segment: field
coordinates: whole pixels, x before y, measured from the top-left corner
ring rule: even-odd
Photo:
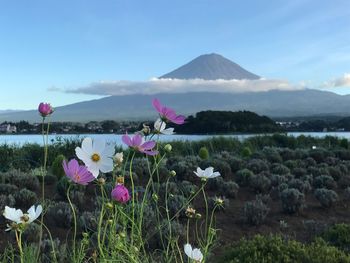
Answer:
[[[206,244],[206,205],[201,192],[193,202],[187,202],[205,184],[194,173],[198,167],[205,168],[211,166],[222,176],[206,180],[205,185],[209,216],[215,206],[213,225],[209,230],[213,232],[206,256],[206,262],[323,262],[322,258],[330,258],[329,262],[350,262],[349,250],[350,210],[348,203],[350,199],[350,152],[347,141],[331,137],[320,139],[302,136],[297,138],[277,134],[272,136],[259,136],[250,138],[242,142],[233,139],[219,138],[198,142],[173,142],[171,151],[166,152],[165,144],[159,145],[160,154],[165,154],[163,159],[154,161],[153,157],[146,157],[137,153],[130,167],[130,158],[123,165],[131,168],[136,200],[143,200],[146,185],[150,178],[147,160],[152,164],[158,163],[153,180],[156,190],[150,192],[145,203],[142,238],[151,262],[181,262],[179,251],[166,258],[162,242],[176,241],[177,246],[183,246],[188,240],[197,240],[195,246]],[[58,262],[75,262],[70,257],[70,244],[73,238],[74,218],[67,197],[67,191],[70,184],[62,168],[62,160],[74,158],[74,149],[81,144],[77,141],[65,141],[49,146],[47,155],[48,171],[45,177],[45,224],[51,232]],[[0,210],[6,205],[27,210],[31,205],[40,203],[42,177],[41,172],[44,149],[36,144],[19,147],[3,145],[0,149],[2,172],[0,176]],[[107,180],[102,186],[96,181],[87,186],[75,185],[70,189],[70,198],[77,214],[77,244],[85,244],[83,260],[103,262],[99,257],[97,236],[101,207],[105,201],[101,199],[101,191],[107,193],[107,199],[114,186],[112,173],[107,173],[102,176]],[[0,247],[4,253],[2,261],[7,262],[17,250],[14,230],[1,234]],[[33,250],[39,242],[40,222],[30,224],[23,234],[23,243]],[[45,230],[41,248],[43,262],[52,262],[52,244]],[[155,222],[167,219],[165,211],[169,211],[170,227],[163,227],[160,232]],[[130,227],[125,228],[116,224],[116,235],[129,235]],[[131,188],[130,171],[125,170],[125,185]],[[123,211],[131,214],[132,203],[127,202]],[[192,218],[186,211],[189,205],[196,210]],[[2,217],[0,222],[2,231],[6,230],[6,220]],[[257,251],[255,257],[246,255],[247,249]],[[124,156],[130,156],[132,150],[124,151]],[[107,221],[110,215],[106,213],[102,219]],[[175,176],[169,176],[173,171],[177,172]],[[319,257],[308,258],[316,253]],[[217,206],[218,199],[224,203]],[[119,259],[114,262],[125,262]]]

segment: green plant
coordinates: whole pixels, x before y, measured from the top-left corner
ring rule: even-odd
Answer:
[[[346,224],[342,223],[343,224],[337,224],[331,227],[324,231],[321,236],[324,240],[330,244],[339,248],[346,251],[350,251],[350,224]]]
[[[64,155],[62,154],[61,154],[57,156],[52,163],[51,168],[52,173],[59,179],[64,176],[65,176],[65,173],[63,167],[63,161],[66,159]]]
[[[286,189],[281,192],[281,196],[282,208],[284,212],[292,214],[295,213],[299,212],[305,205],[305,199],[304,194],[302,194],[299,190],[292,188],[288,189]]]
[[[254,176],[254,173],[248,169],[244,168],[246,169],[238,170],[235,176],[236,180],[240,186],[248,186],[252,177]]]
[[[29,208],[29,207],[35,203],[36,203],[37,199],[38,199],[36,193],[32,191],[25,188],[24,188],[14,194],[14,198],[16,203],[16,206]]]
[[[219,261],[219,263],[267,263],[277,262],[290,263],[307,263],[346,263],[350,262],[350,256],[335,247],[329,246],[322,240],[318,239],[313,243],[305,245],[294,240],[283,239],[281,236],[265,236],[257,235],[251,240],[243,239],[226,250],[225,254]]]
[[[202,147],[199,149],[198,156],[203,160],[209,159],[209,152],[207,148],[206,147]]]
[[[243,210],[244,216],[244,220],[249,224],[254,225],[258,225],[262,224],[265,220],[270,210],[266,204],[259,198],[255,200],[246,202],[244,205],[244,212]]]
[[[327,207],[328,208],[332,206],[338,199],[338,196],[336,192],[335,191],[323,188],[318,188],[320,189],[316,189],[314,194],[316,198],[320,203],[323,207]]]

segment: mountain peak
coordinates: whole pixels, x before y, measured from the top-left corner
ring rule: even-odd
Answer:
[[[259,79],[260,77],[246,70],[239,65],[226,58],[219,54],[213,53],[209,54],[204,54],[194,59],[188,63],[160,77],[161,78],[191,79],[199,78],[207,80],[226,79],[226,80],[233,79]]]

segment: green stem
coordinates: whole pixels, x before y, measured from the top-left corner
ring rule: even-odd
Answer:
[[[21,231],[17,231],[17,229],[15,233],[16,235],[16,239],[17,243],[20,253],[20,262],[23,263],[24,263],[24,258],[22,246],[22,233]]]
[[[205,187],[202,187],[202,191],[205,204],[206,211],[205,220],[205,238],[207,238],[208,232],[208,215],[209,217],[208,204],[206,194],[204,188]],[[203,185],[205,185],[204,183]]]
[[[102,202],[100,214],[98,226],[98,231],[97,236],[98,242],[98,246],[100,254],[102,257],[103,258],[105,257],[101,244],[101,233],[102,223],[104,215],[104,192],[103,185],[99,186],[101,187]]]
[[[46,230],[48,232],[50,241],[52,246],[52,250],[54,261],[55,262],[59,262],[57,261],[57,257],[56,255],[54,243],[51,233],[48,228],[44,223],[43,226]]]
[[[70,184],[67,191],[67,198],[71,208],[73,216],[74,224],[73,242],[73,255],[75,261],[76,259],[76,242],[77,226],[77,222],[75,210],[70,198],[70,194],[71,184]]]
[[[135,152],[134,151],[130,161],[129,172],[130,179],[131,183],[132,199],[132,214],[131,237],[131,245],[133,245],[134,232],[135,214],[135,188],[133,179],[132,168],[133,160],[135,156]]]

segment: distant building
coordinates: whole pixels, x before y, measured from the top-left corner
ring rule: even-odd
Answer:
[[[17,127],[13,125],[7,124],[1,124],[0,127],[0,133],[17,133]]]

